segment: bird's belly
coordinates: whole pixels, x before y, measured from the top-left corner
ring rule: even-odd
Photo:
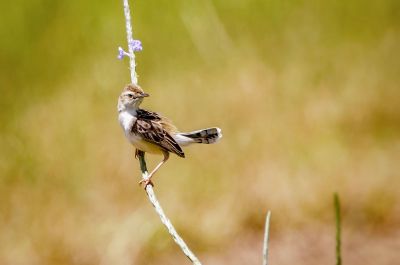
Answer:
[[[131,135],[128,135],[128,139],[132,145],[133,145],[138,149],[145,152],[155,154],[162,154],[162,150],[156,145],[149,142],[145,141],[141,138],[133,134],[129,134]]]

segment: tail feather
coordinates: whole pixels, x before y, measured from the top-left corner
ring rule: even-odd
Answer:
[[[180,133],[176,135],[179,137],[175,137],[175,138],[180,145],[187,145],[191,143],[196,143],[211,144],[216,142],[220,139],[222,138],[221,128],[213,127],[213,128],[209,128],[190,132]]]

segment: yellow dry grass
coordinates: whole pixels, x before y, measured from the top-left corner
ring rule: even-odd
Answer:
[[[172,119],[182,131],[212,126],[222,127],[224,138],[216,145],[186,148],[187,159],[172,157],[155,178],[156,192],[167,213],[186,241],[206,264],[254,264],[261,261],[261,247],[264,216],[268,209],[272,210],[271,264],[320,264],[334,262],[334,239],[333,192],[339,192],[343,208],[344,261],[355,264],[392,264],[398,261],[400,210],[400,152],[399,27],[395,1],[384,1],[378,4],[355,1],[328,5],[294,3],[286,6],[275,1],[235,1],[231,3],[215,2],[173,1],[169,3],[136,3],[135,22],[137,37],[143,40],[144,50],[138,57],[139,84],[151,95],[142,106],[159,112]],[[17,37],[36,28],[38,36],[29,37],[27,52],[17,55],[10,41],[3,45],[8,65],[1,76],[4,107],[0,140],[0,265],[26,264],[188,264],[166,233],[138,184],[140,175],[137,162],[117,122],[116,99],[129,77],[126,63],[115,60],[115,48],[124,42],[121,3],[99,4],[89,16],[76,16],[75,8],[88,15],[88,8],[73,0],[71,6],[38,6],[60,15],[41,20],[31,15],[27,19],[36,23],[17,25]],[[151,167],[161,157],[149,157]],[[22,59],[20,63],[11,59],[12,55]],[[22,48],[28,44],[15,41]]]

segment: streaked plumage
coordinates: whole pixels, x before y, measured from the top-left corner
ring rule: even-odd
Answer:
[[[156,154],[163,154],[164,158],[150,174],[149,181],[145,181],[145,185],[151,183],[151,178],[156,171],[168,160],[169,153],[173,153],[181,157],[185,157],[184,153],[181,146],[186,146],[195,143],[200,143],[209,144],[217,142],[222,136],[220,128],[211,128],[199,130],[191,132],[181,133],[177,129],[167,118],[163,117],[157,113],[139,108],[143,98],[149,96],[137,85],[130,84],[125,87],[120,96],[118,102],[119,121],[124,131],[127,138],[136,149],[144,152]]]
[[[144,140],[156,145],[160,148],[164,150],[169,152],[174,153],[181,157],[184,157],[184,153],[179,145],[171,135],[173,133],[172,129],[174,128],[170,124],[165,122],[157,113],[141,109],[137,109],[137,119],[133,126],[130,132],[143,138]]]

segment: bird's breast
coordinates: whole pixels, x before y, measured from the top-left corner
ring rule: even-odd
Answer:
[[[159,146],[144,140],[142,137],[132,132],[132,127],[136,121],[137,119],[135,116],[130,113],[126,112],[121,112],[119,115],[119,120],[120,124],[124,131],[126,137],[132,145],[136,147],[138,149],[148,153],[159,154],[163,153],[162,152]]]

